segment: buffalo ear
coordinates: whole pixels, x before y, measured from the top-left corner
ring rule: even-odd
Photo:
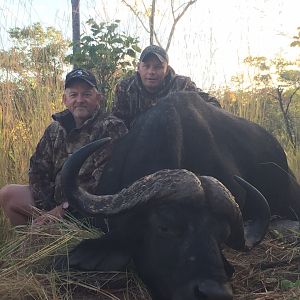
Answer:
[[[75,247],[69,254],[65,259],[67,262],[70,269],[73,269],[87,271],[120,271],[125,269],[131,258],[124,248],[116,238],[111,234],[109,233],[97,239],[88,239],[84,240]]]

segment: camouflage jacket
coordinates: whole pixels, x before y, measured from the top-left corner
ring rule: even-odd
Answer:
[[[167,96],[170,93],[178,91],[194,91],[199,93],[205,101],[209,102],[219,107],[221,107],[217,99],[204,92],[199,88],[197,88],[196,84],[188,77],[175,74],[175,72],[169,65],[169,72],[164,81],[160,90],[155,93],[150,93],[146,90],[144,88],[139,75],[138,72],[132,76],[119,82],[116,87],[116,95],[112,110],[113,114],[123,120],[128,128],[130,128],[135,118],[142,112],[157,104],[160,98]]]
[[[106,116],[99,110],[95,113],[93,117],[86,121],[80,128],[76,128],[74,119],[70,111],[66,110],[52,116],[54,120],[46,129],[36,148],[36,150],[30,160],[29,179],[30,187],[37,207],[48,211],[65,201],[62,191],[61,184],[61,170],[66,158],[77,149],[88,143],[101,138],[110,137],[115,140],[127,133],[127,129],[122,121],[113,116]],[[104,167],[110,155],[112,144],[111,142],[103,150],[90,156],[84,164],[79,174],[79,184],[90,192],[94,192]]]

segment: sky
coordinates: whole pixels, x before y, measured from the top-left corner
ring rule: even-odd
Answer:
[[[170,64],[178,74],[190,76],[198,86],[208,90],[212,87],[229,84],[231,77],[244,70],[242,62],[246,56],[265,56],[269,58],[280,57],[291,59],[300,58],[299,48],[293,48],[289,46],[300,25],[299,13],[300,9],[300,0],[212,0],[208,1],[198,0],[186,13],[182,19],[178,22],[169,52]],[[6,32],[8,28],[17,26],[21,27],[38,22],[45,26],[53,26],[60,30],[66,38],[71,39],[71,0],[0,0],[0,30],[2,47],[7,46]],[[110,21],[120,18],[122,30],[134,36],[140,37],[140,44],[142,48],[148,45],[148,36],[127,7],[118,0],[80,0],[81,32],[87,31],[86,20],[92,16],[97,22]],[[168,15],[170,11],[169,6],[170,0],[157,0],[157,26],[159,26],[160,40],[163,46],[166,46],[166,38],[171,28],[172,20]],[[176,8],[186,0],[174,0]],[[141,3],[141,0],[126,0],[132,3]],[[146,3],[151,1],[145,0]]]

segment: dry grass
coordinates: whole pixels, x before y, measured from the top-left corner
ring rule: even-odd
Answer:
[[[2,217],[3,224],[6,224],[7,231],[0,250],[0,299],[18,300],[29,299],[115,299],[130,299],[135,300],[146,299],[150,299],[146,289],[135,275],[125,272],[121,273],[113,272],[108,273],[94,272],[57,272],[52,269],[52,263],[55,256],[67,253],[67,250],[84,238],[90,238],[99,236],[99,232],[96,230],[75,220],[65,221],[61,221],[55,220],[55,223],[45,226],[20,226],[12,229],[7,223],[6,219]]]
[[[16,95],[15,86],[12,87],[0,85],[0,110],[0,120],[2,120],[0,128],[0,151],[2,154],[0,160],[0,167],[2,171],[0,178],[0,187],[5,184],[15,182],[23,183],[27,182],[28,163],[37,143],[42,135],[46,127],[50,122],[52,113],[58,110],[61,110],[63,106],[61,101],[62,87],[55,91],[51,92],[51,87],[46,88],[42,86],[39,91],[28,89],[21,101]]]
[[[299,266],[300,258],[300,250],[296,243],[283,242],[280,238],[274,238],[269,234],[261,244],[248,253],[238,253],[231,250],[226,250],[226,256],[235,267],[236,272],[232,281],[235,295],[235,300],[253,300],[298,299],[300,298],[300,290],[295,283],[299,278],[300,272]]]
[[[23,227],[11,228],[4,217],[0,216],[0,299],[7,300],[47,299],[56,300],[60,299],[89,300],[95,299],[112,300],[122,299],[131,300],[146,300],[150,298],[144,286],[134,274],[126,273],[57,273],[50,268],[54,256],[63,253],[83,238],[97,236],[98,232],[75,221],[71,222],[63,221],[44,227]],[[46,82],[42,84],[37,81],[27,81],[24,76],[21,90],[14,81],[7,81],[0,85],[0,187],[5,184],[14,182],[23,183],[27,182],[28,163],[37,143],[51,119],[51,113],[62,110],[63,106],[61,102],[62,82],[58,81],[56,85]],[[259,300],[300,299],[300,290],[296,283],[300,274],[299,266],[300,248],[297,243],[285,242],[278,238],[269,235],[260,245],[248,253],[239,253],[229,249],[224,250],[230,262],[235,266],[236,272],[232,281],[236,300]],[[263,102],[243,96],[238,99],[235,94],[231,92],[228,96],[227,102],[222,103],[225,109],[255,122],[261,123],[265,116],[265,107]],[[291,167],[300,181],[300,151],[294,152],[289,145],[283,145],[286,149]],[[19,58],[15,57],[10,61],[1,61],[2,65],[13,66],[17,72],[21,68],[18,66]],[[13,71],[7,78],[11,78]]]
[[[14,300],[33,299],[70,299],[77,300],[81,299],[126,300],[151,300],[150,296],[142,283],[135,275],[130,273],[72,272],[57,273],[51,267],[54,257],[64,253],[81,239],[100,235],[96,230],[73,220],[53,223],[47,226],[31,227],[33,226],[10,228],[7,224],[8,234],[0,250],[0,299]],[[300,298],[300,289],[297,281],[299,277],[300,249],[298,245],[298,235],[294,234],[292,240],[284,240],[273,231],[265,239],[261,244],[249,252],[239,252],[229,249],[224,249],[225,255],[236,269],[232,282],[235,296],[233,300],[272,300],[281,299],[291,300]],[[7,222],[2,217],[3,223]]]

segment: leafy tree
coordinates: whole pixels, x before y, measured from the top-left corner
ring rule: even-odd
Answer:
[[[9,50],[0,52],[1,69],[11,73],[14,76],[15,80],[23,80],[21,79],[33,80],[37,84],[44,84],[50,80],[56,82],[61,76],[63,72],[65,54],[67,50],[69,42],[64,39],[61,33],[52,27],[43,28],[40,23],[36,23],[30,26],[22,28],[17,27],[9,30],[8,32],[13,45]]]
[[[288,61],[282,58],[268,59],[265,57],[257,57],[249,56],[243,62],[248,65],[250,78],[252,82],[250,94],[246,98],[250,101],[259,101],[265,107],[265,115],[261,120],[263,125],[274,134],[283,139],[285,144],[291,144],[295,150],[300,137],[300,133],[295,129],[299,127],[299,119],[297,115],[300,111],[300,72],[296,61]],[[238,98],[242,95],[244,96],[250,91],[238,89],[235,91],[240,94]],[[286,134],[281,133],[284,127]],[[241,78],[236,75],[235,80]],[[239,86],[240,88],[240,82],[235,82]]]
[[[64,71],[66,51],[70,42],[64,39],[61,33],[52,27],[43,28],[39,22],[23,28],[16,27],[8,31],[11,42],[13,46],[7,50],[0,50],[0,92],[2,96],[0,100],[2,106],[12,105],[17,114],[25,113],[42,107],[47,98],[57,98],[58,94],[61,94],[62,84],[62,75]]]
[[[39,22],[32,25],[21,28],[17,27],[9,29],[8,31],[12,47],[6,50],[0,50],[0,104],[3,106],[12,105],[17,112],[27,112],[30,110],[34,111],[37,107],[39,102],[41,108],[43,104],[50,95],[54,99],[58,93],[61,94],[62,84],[62,75],[64,71],[65,63],[65,56],[70,42],[64,39],[61,33],[52,27],[43,28]]]
[[[110,23],[102,22],[98,25],[92,18],[86,22],[90,26],[91,34],[86,34],[81,36],[81,40],[80,49],[77,53],[69,55],[67,59],[70,63],[93,71],[99,81],[100,88],[108,96],[108,109],[111,104],[112,99],[116,82],[125,75],[129,75],[135,70],[136,64],[136,54],[141,51],[138,45],[138,38],[129,36],[118,31],[119,20]]]

